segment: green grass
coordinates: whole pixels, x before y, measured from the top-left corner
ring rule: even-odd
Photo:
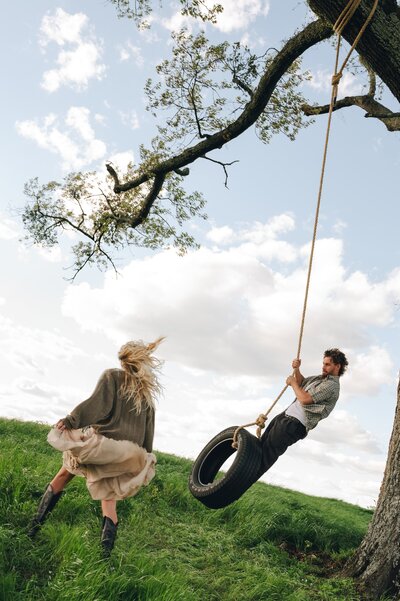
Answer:
[[[99,542],[101,518],[99,503],[90,499],[83,478],[75,478],[34,541],[27,537],[27,528],[42,492],[60,466],[60,455],[46,443],[48,426],[0,418],[0,601],[117,601],[121,600],[136,601],[355,601],[361,599],[353,582],[340,576],[340,566],[362,539],[371,516],[371,511],[336,500],[314,497],[260,483],[255,484],[239,501],[224,509],[215,511],[207,509],[190,495],[187,485],[191,462],[175,456],[158,453],[157,477],[135,497],[119,503],[119,529],[117,541],[110,560],[102,561]]]

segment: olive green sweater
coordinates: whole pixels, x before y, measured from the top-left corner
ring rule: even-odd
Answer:
[[[121,398],[120,391],[124,381],[125,372],[121,369],[107,369],[101,376],[92,395],[73,409],[71,413],[64,418],[65,427],[77,429],[87,426],[97,426],[98,432],[109,438],[117,440],[128,440],[138,444],[149,452],[152,451],[154,432],[154,409],[144,407],[144,402],[142,411],[138,414],[133,407],[133,401],[127,401]]]

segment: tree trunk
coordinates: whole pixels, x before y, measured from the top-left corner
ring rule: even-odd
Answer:
[[[346,567],[348,575],[355,577],[362,583],[365,588],[367,596],[371,599],[377,599],[384,594],[390,594],[399,600],[400,588],[400,451],[400,380],[397,391],[397,404],[393,429],[389,446],[388,458],[375,512],[367,533],[359,548]]]
[[[369,599],[376,600],[385,594],[393,595],[395,599],[400,599],[400,380],[397,391],[397,403],[393,428],[389,446],[388,458],[376,508],[366,536],[353,557],[346,566],[347,574],[356,578],[362,584]],[[388,87],[400,102],[400,10],[395,0],[380,0],[378,7],[372,20],[365,31],[357,47],[358,53],[362,56]],[[318,15],[333,24],[349,0],[308,0],[309,7]],[[364,0],[343,32],[343,36],[351,45],[372,7],[372,0]]]
[[[357,46],[357,51],[367,62],[388,87],[396,98],[400,101],[400,27],[399,8],[395,0],[380,0],[372,20],[366,29]],[[348,0],[307,0],[312,11],[332,24],[336,21],[340,13],[348,3]],[[343,38],[351,44],[365,21],[373,5],[373,0],[363,0],[360,6],[343,32]]]

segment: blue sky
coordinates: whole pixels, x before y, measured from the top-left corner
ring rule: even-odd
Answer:
[[[155,448],[193,458],[215,433],[231,425],[248,422],[267,409],[284,384],[295,356],[326,122],[326,116],[301,132],[294,143],[280,135],[264,146],[251,130],[213,157],[222,160],[240,160],[230,168],[228,189],[224,187],[224,175],[217,166],[204,161],[193,164],[185,186],[206,195],[209,220],[189,225],[203,246],[181,258],[171,250],[152,252],[132,249],[119,255],[120,276],[91,269],[81,273],[73,284],[67,282],[72,236],[66,236],[52,253],[20,242],[23,232],[17,210],[24,206],[23,184],[35,175],[43,182],[62,179],[71,169],[104,171],[106,159],[120,164],[138,157],[139,144],[149,142],[157,124],[145,108],[143,85],[147,77],[154,77],[154,66],[170,52],[168,40],[171,29],[181,23],[175,4],[166,1],[163,12],[156,12],[151,30],[139,32],[129,20],[118,20],[111,4],[92,0],[85,2],[39,0],[8,5],[1,25],[2,65],[5,90],[0,100],[2,181],[0,247],[2,251],[0,305],[0,408],[4,416],[52,423],[89,395],[103,369],[117,365],[117,350],[127,339],[168,337],[158,353],[165,361],[163,381],[166,390],[158,405]],[[300,443],[287,452],[264,478],[268,482],[323,496],[331,496],[370,507],[377,500],[394,414],[399,363],[400,259],[397,231],[400,216],[397,179],[400,156],[397,134],[388,133],[382,123],[366,118],[354,107],[335,113],[302,353],[304,374],[320,373],[322,352],[333,345],[343,348],[350,360],[350,370],[342,379],[342,395],[334,413]],[[267,47],[279,47],[309,16],[302,2],[242,0],[232,3],[226,0],[224,13],[216,26],[206,26],[210,38],[248,42],[260,55]],[[308,52],[303,63],[313,76],[302,91],[310,100],[327,104],[334,49],[328,42]],[[342,81],[340,95],[361,91],[364,81],[347,73]],[[293,400],[289,391],[278,405],[281,410]],[[394,107],[395,101],[385,92],[385,102]],[[197,23],[185,23],[196,32]]]

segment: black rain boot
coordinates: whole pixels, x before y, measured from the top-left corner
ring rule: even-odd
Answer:
[[[119,523],[115,524],[108,516],[104,516],[103,519],[102,529],[101,536],[101,543],[103,550],[103,556],[107,558],[109,557],[113,548],[117,532],[118,524]]]
[[[60,498],[64,491],[58,493],[54,493],[51,485],[49,484],[44,493],[41,499],[35,516],[32,521],[30,529],[28,533],[29,538],[34,538],[41,526]]]

